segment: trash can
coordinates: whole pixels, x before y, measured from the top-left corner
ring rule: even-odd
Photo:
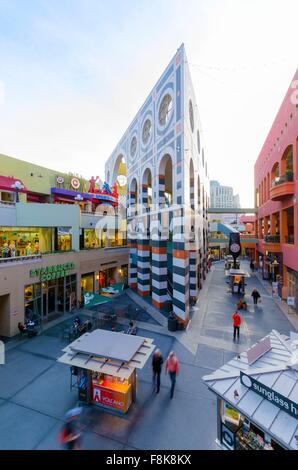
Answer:
[[[176,331],[178,326],[178,323],[176,317],[172,314],[170,314],[168,318],[168,330],[171,331]]]

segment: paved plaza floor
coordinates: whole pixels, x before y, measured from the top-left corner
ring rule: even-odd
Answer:
[[[144,313],[138,325],[138,335],[153,338],[156,346],[161,350],[164,357],[173,349],[181,362],[181,372],[178,378],[174,398],[170,401],[170,387],[169,378],[163,374],[160,394],[156,395],[152,389],[150,362],[138,374],[137,402],[132,406],[126,416],[120,416],[93,406],[85,406],[82,417],[85,427],[82,448],[111,450],[124,449],[216,449],[216,403],[213,395],[208,390],[200,378],[231,359],[236,354],[246,349],[273,329],[287,334],[294,328],[255,275],[247,280],[247,294],[248,310],[242,314],[243,322],[239,343],[233,343],[231,315],[238,297],[229,293],[222,262],[213,266],[202,291],[187,331],[171,333],[154,319],[150,322]],[[58,434],[62,426],[66,411],[77,404],[77,391],[70,388],[70,375],[68,367],[55,361],[68,341],[61,335],[65,322],[49,328],[37,337],[26,340],[14,339],[8,343],[5,365],[0,367],[0,449],[59,449]],[[255,309],[250,295],[253,287],[257,287],[262,297],[261,304]],[[122,319],[122,325],[127,319]]]

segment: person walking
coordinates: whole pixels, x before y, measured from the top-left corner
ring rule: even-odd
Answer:
[[[70,410],[66,413],[66,422],[63,427],[61,431],[59,436],[59,440],[66,450],[80,450],[80,444],[81,434],[78,417],[81,413],[82,409],[78,407]]]
[[[261,297],[259,292],[258,292],[256,288],[254,288],[251,295],[253,297],[254,305],[257,305],[258,301],[259,298]]]
[[[232,319],[233,321],[234,332],[233,330],[233,339],[235,342],[236,336],[237,335],[238,342],[239,340],[240,333],[241,317],[237,310],[233,313]]]
[[[176,375],[177,377],[180,371],[180,367],[179,362],[173,351],[171,351],[166,361],[166,368],[165,370],[166,374],[169,373],[171,381],[171,387],[170,396],[171,400],[173,398],[176,380]]]
[[[254,271],[254,263],[253,259],[251,259],[250,264],[250,268],[253,273]]]
[[[156,383],[156,393],[158,394],[160,390],[160,376],[163,362],[163,358],[159,349],[158,349],[153,353],[152,364],[153,382],[154,388]]]

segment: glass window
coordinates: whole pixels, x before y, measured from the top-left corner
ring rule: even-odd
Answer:
[[[87,292],[94,292],[94,273],[89,273],[81,276],[81,287],[82,291]]]
[[[97,236],[97,231],[94,229],[85,229],[84,232],[84,249],[96,249],[101,248],[101,241]]]
[[[50,252],[52,251],[52,228],[18,227],[0,227],[0,256],[5,257],[26,256],[43,253]]]
[[[57,247],[58,251],[71,251],[72,244],[72,240],[71,229],[66,227],[58,227],[57,232]]]
[[[160,125],[165,126],[169,121],[170,116],[173,109],[173,103],[172,98],[170,94],[166,94],[163,98],[159,109],[159,121]]]

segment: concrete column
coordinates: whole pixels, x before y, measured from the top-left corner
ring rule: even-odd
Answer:
[[[197,250],[195,250],[189,252],[189,265],[190,273],[189,271],[190,281],[190,297],[196,298],[197,300],[198,296],[198,259],[199,255]]]
[[[167,295],[167,240],[158,240],[151,240],[152,258],[151,266],[152,270],[152,301],[153,305],[161,309],[168,298]]]
[[[189,297],[190,293],[189,288],[189,251],[185,249],[185,242],[175,242],[174,240],[173,247],[173,310],[177,317],[187,324],[189,320]]]
[[[139,295],[144,296],[150,296],[150,239],[138,239],[137,242],[138,243],[137,248],[138,255],[137,266],[137,283],[138,291]]]
[[[137,289],[137,244],[136,240],[128,240],[128,245],[130,249],[129,256],[129,284],[131,288],[136,289]]]

